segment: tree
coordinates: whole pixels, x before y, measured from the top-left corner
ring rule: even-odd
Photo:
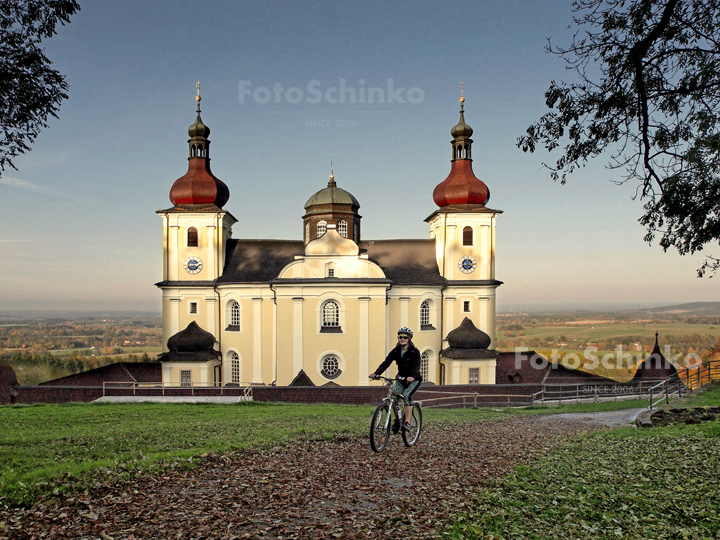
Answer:
[[[517,143],[524,152],[533,152],[540,145],[551,151],[564,144],[563,152],[554,165],[543,164],[550,170],[551,178],[564,184],[569,174],[584,166],[589,159],[605,154],[609,157],[608,168],[623,170],[616,183],[637,182],[636,196],[644,203],[644,214],[638,221],[646,227],[645,241],[651,243],[658,234],[663,250],[673,247],[682,255],[702,251],[707,243],[720,241],[720,63],[720,0],[576,0],[573,4],[573,21],[578,28],[568,48],[556,47],[548,40],[547,51],[560,56],[578,79],[570,83],[552,81],[545,94],[546,104],[551,110],[530,126]],[[720,259],[707,255],[697,276],[719,269]]]
[[[70,16],[80,9],[75,0],[0,0],[0,111],[0,124],[2,128],[0,143],[0,176],[7,166],[15,168],[12,159],[28,151],[42,128],[47,127],[48,116],[56,117],[62,101],[68,98],[66,92],[68,87],[63,76],[57,71],[51,68],[52,64],[41,47],[43,39],[54,36],[56,25],[69,23]]]

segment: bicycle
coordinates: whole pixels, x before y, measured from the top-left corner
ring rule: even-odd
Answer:
[[[422,417],[421,402],[413,401],[409,404],[413,407],[410,424],[407,428],[403,426],[404,420],[403,407],[404,399],[402,395],[393,390],[393,382],[398,381],[404,381],[404,378],[390,379],[378,375],[377,379],[381,379],[388,388],[388,394],[377,407],[373,414],[370,429],[370,444],[373,451],[379,453],[386,447],[391,435],[391,430],[395,433],[401,429],[403,441],[406,447],[412,447],[418,442],[422,428]],[[395,419],[397,429],[390,424],[392,415]]]

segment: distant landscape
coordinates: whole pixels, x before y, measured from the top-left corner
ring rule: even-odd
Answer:
[[[121,361],[137,362],[154,360],[161,351],[160,341],[162,330],[161,316],[128,313],[120,314],[24,313],[19,315],[0,314],[0,362],[10,365],[15,371],[20,384],[32,385]]]
[[[575,353],[581,358],[589,347],[597,356],[620,351],[632,353],[636,359],[652,351],[657,332],[661,349],[665,354],[667,346],[673,354],[695,353],[704,359],[720,352],[717,348],[720,337],[720,302],[697,302],[688,304],[618,311],[517,312],[499,313],[497,317],[497,344],[499,350],[508,351],[524,348],[538,352],[549,358],[554,351],[560,355]],[[13,367],[21,384],[32,385],[120,361],[153,361],[161,350],[162,321],[159,314],[137,313],[59,313],[27,312],[19,314],[0,312],[0,361]],[[632,365],[612,373],[594,372],[620,380],[631,377],[634,369]]]

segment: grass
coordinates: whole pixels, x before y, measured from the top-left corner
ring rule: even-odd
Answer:
[[[175,463],[191,464],[194,457],[211,452],[221,453],[288,443],[304,439],[331,439],[339,433],[360,433],[366,430],[372,407],[328,405],[294,405],[247,403],[235,405],[134,403],[130,404],[76,404],[3,407],[0,416],[0,496],[7,505],[28,505],[51,493],[79,489],[108,474],[131,476]]]
[[[445,533],[445,537],[460,540],[472,539],[495,540],[516,538],[531,539],[599,539],[612,538],[643,539],[714,538],[720,536],[720,497],[716,488],[720,483],[720,419],[696,425],[681,425],[639,430],[628,427],[601,432],[577,438],[555,450],[553,455],[529,466],[520,467],[512,474],[480,491],[469,512]],[[713,387],[673,406],[720,405],[720,384]]]
[[[373,406],[305,405],[245,403],[235,405],[132,403],[128,404],[79,404],[14,406],[2,407],[0,417],[0,496],[7,505],[29,505],[52,493],[80,489],[109,474],[129,477],[173,464],[191,465],[195,457],[211,452],[224,453],[251,448],[263,448],[278,444],[291,444],[303,439],[330,440],[340,434],[365,435]],[[538,407],[533,409],[454,409],[426,410],[425,422],[473,422],[519,415],[610,410],[643,406],[643,402],[612,402],[597,404],[572,405],[559,408]]]

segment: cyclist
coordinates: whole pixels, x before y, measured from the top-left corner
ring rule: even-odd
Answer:
[[[383,363],[369,377],[375,379],[389,367],[393,361],[397,363],[398,369],[398,378],[403,377],[405,381],[396,381],[393,389],[398,393],[403,395],[405,404],[404,409],[404,427],[409,428],[412,414],[411,398],[419,387],[422,380],[421,371],[421,357],[419,351],[412,342],[413,333],[411,329],[406,327],[401,327],[398,331],[398,344],[387,356]]]

